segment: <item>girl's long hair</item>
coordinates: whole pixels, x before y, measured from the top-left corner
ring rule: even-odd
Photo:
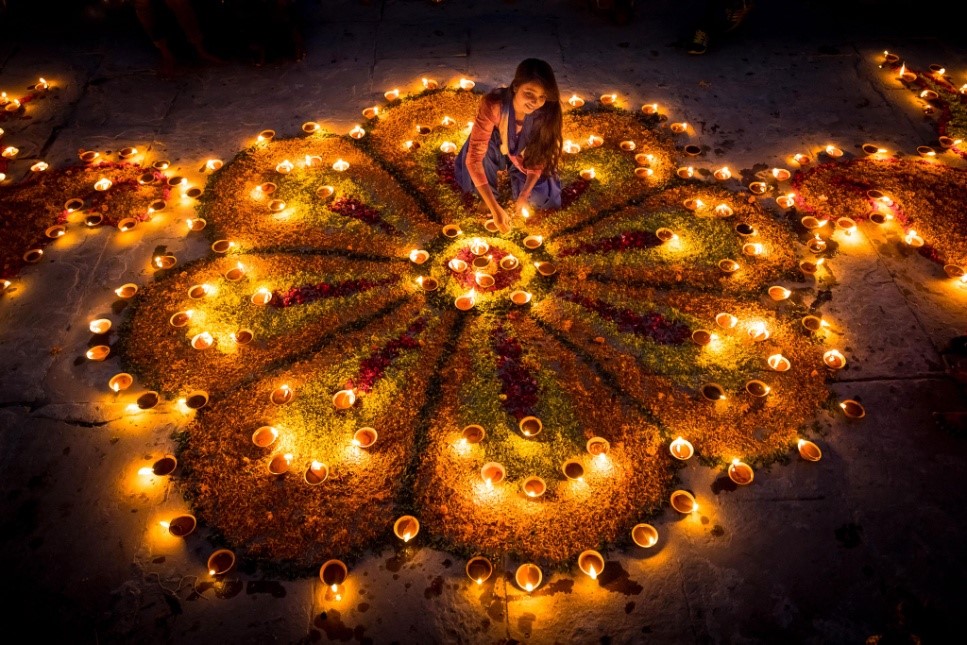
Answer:
[[[521,62],[516,69],[515,76],[509,89],[512,95],[522,85],[529,82],[537,83],[543,88],[546,98],[544,105],[534,113],[535,120],[523,156],[523,165],[527,168],[543,168],[543,175],[555,175],[561,155],[563,139],[562,135],[563,121],[560,94],[552,68],[546,61],[530,58]]]

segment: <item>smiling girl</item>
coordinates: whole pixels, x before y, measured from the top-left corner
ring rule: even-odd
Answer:
[[[561,207],[561,187],[556,172],[562,145],[562,114],[559,91],[551,66],[544,61],[531,58],[519,63],[510,87],[495,89],[483,97],[470,135],[456,159],[455,176],[464,192],[477,191],[488,208],[499,230],[503,233],[511,231],[511,216],[496,200],[498,170],[508,170],[515,203],[513,210],[517,214],[526,206],[550,209]]]

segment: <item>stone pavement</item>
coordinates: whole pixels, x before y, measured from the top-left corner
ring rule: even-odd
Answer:
[[[931,270],[922,259],[894,257],[874,232],[836,257],[827,314],[848,347],[852,362],[832,387],[842,397],[861,397],[870,414],[861,423],[825,413],[816,420],[825,455],[817,465],[794,459],[758,472],[754,486],[739,491],[723,485],[722,473],[691,463],[679,473],[682,483],[707,501],[700,516],[678,519],[668,510],[654,520],[663,537],[653,550],[608,554],[608,567],[596,583],[575,570],[559,572],[529,597],[510,584],[511,561],[481,588],[466,581],[462,559],[416,545],[368,555],[353,567],[343,599],[332,600],[317,579],[279,580],[264,572],[243,570],[229,582],[213,585],[203,569],[211,546],[198,534],[186,542],[164,535],[156,523],[186,508],[177,480],[139,477],[137,470],[173,448],[170,436],[184,424],[179,413],[161,411],[130,417],[103,390],[117,359],[93,366],[83,361],[89,319],[111,313],[112,289],[122,282],[145,282],[152,249],[161,244],[187,260],[207,253],[204,241],[185,238],[180,217],[170,217],[122,240],[105,230],[74,236],[59,253],[23,273],[16,292],[0,300],[0,533],[4,626],[73,642],[464,642],[859,642],[871,635],[907,629],[938,643],[959,624],[964,605],[967,447],[963,438],[936,427],[931,412],[967,408],[967,401],[945,375],[939,352],[949,338],[967,331],[967,296],[924,285]],[[293,136],[307,119],[343,133],[391,86],[414,86],[424,74],[451,81],[466,74],[485,89],[508,81],[521,57],[544,57],[555,67],[562,90],[591,97],[614,90],[633,110],[646,100],[695,125],[707,167],[777,165],[792,151],[833,141],[850,150],[868,140],[909,153],[935,136],[908,93],[876,68],[876,53],[890,48],[920,67],[936,62],[967,83],[967,47],[944,25],[925,20],[918,6],[903,6],[911,18],[887,19],[873,3],[836,5],[799,2],[760,5],[742,31],[701,58],[689,57],[676,45],[701,7],[700,1],[640,3],[633,23],[618,27],[583,2],[338,0],[309,6],[308,57],[299,63],[191,68],[173,81],[158,79],[155,54],[132,20],[113,30],[79,22],[67,33],[34,21],[5,24],[0,49],[0,89],[23,88],[43,75],[58,85],[55,95],[31,108],[32,120],[4,123],[5,137],[26,157],[60,165],[75,161],[78,148],[142,147],[147,162],[168,157],[178,173],[191,175],[207,157],[231,158],[263,127]]]

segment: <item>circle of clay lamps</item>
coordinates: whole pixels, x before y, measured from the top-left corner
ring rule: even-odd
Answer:
[[[493,565],[488,559],[482,556],[473,556],[467,563],[465,569],[467,576],[479,585],[481,585],[493,574]]]
[[[810,441],[803,439],[798,439],[797,448],[800,455],[804,460],[815,462],[820,460],[822,456],[822,452],[818,445]]]
[[[348,576],[348,570],[345,564],[341,560],[333,559],[324,563],[320,568],[320,580],[335,592],[339,585],[343,584]]]
[[[539,587],[543,578],[541,569],[536,564],[530,563],[526,563],[519,566],[515,573],[515,581],[520,588],[528,593]]]
[[[693,446],[690,442],[679,436],[669,444],[669,448],[670,454],[676,459],[683,461],[690,459],[694,454],[694,450]]]
[[[109,380],[108,384],[109,388],[115,392],[126,390],[132,385],[134,380],[131,374],[122,372],[115,375]]]
[[[641,523],[634,526],[631,532],[632,539],[637,546],[644,548],[651,548],[658,542],[658,531],[653,525],[645,523]]]
[[[276,405],[284,405],[289,403],[294,399],[295,393],[293,389],[288,384],[283,384],[272,391],[270,395],[270,401]]]
[[[171,535],[177,537],[185,537],[193,533],[197,526],[197,520],[194,515],[188,514],[175,517],[168,522],[166,528]]]
[[[271,426],[261,426],[252,434],[252,441],[255,446],[262,448],[266,448],[272,445],[277,439],[279,434],[277,429]]]
[[[329,470],[327,465],[321,462],[314,460],[309,465],[304,474],[304,480],[308,485],[313,486],[321,484],[328,478]]]
[[[97,362],[104,361],[110,354],[110,347],[106,345],[96,345],[87,350],[86,356],[89,360]]]
[[[748,485],[754,480],[754,471],[749,465],[744,463],[737,459],[734,459],[728,469],[728,475],[730,480],[739,485]]]
[[[530,476],[523,481],[521,485],[523,491],[529,498],[536,498],[542,496],[546,490],[546,482],[541,478],[537,476]]]
[[[207,563],[208,569],[210,576],[220,576],[228,574],[234,567],[236,562],[236,558],[233,552],[227,549],[218,549],[209,556]]]
[[[596,580],[598,576],[603,570],[605,565],[605,561],[603,557],[598,551],[592,550],[585,550],[578,557],[578,566],[582,572],[589,576],[592,580]]]
[[[503,466],[496,462],[487,462],[482,467],[480,471],[482,480],[489,486],[499,483],[505,478],[506,472]]]
[[[562,471],[569,480],[576,481],[582,481],[585,472],[582,464],[577,459],[572,459],[565,462],[562,467]]]
[[[527,437],[532,437],[538,435],[542,430],[543,426],[541,420],[535,416],[524,416],[519,422],[519,428],[522,434]]]
[[[356,431],[353,436],[353,444],[358,447],[366,449],[372,447],[375,443],[377,441],[378,435],[377,431],[371,427],[363,427]]]
[[[850,399],[851,400],[846,400],[840,403],[840,406],[844,413],[847,417],[856,419],[863,418],[866,414],[864,406],[857,401]]]
[[[293,456],[287,453],[285,454],[275,454],[266,466],[270,474],[278,476],[287,473],[289,469]]]
[[[830,369],[835,370],[842,369],[846,364],[846,360],[842,353],[835,349],[824,352],[823,359],[824,364]]]
[[[698,505],[693,495],[687,491],[683,490],[675,490],[670,497],[670,505],[678,512],[684,514],[688,514],[698,510]]]
[[[195,390],[188,394],[185,400],[185,404],[189,409],[196,410],[203,408],[209,401],[209,396],[207,392],[200,390]]]
[[[136,404],[139,409],[144,410],[154,408],[160,401],[160,396],[158,392],[154,391],[149,391],[140,395],[136,401]]]

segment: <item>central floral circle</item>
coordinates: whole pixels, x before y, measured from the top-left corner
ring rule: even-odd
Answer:
[[[534,265],[528,252],[514,243],[497,238],[471,237],[463,237],[448,245],[442,253],[441,273],[447,280],[448,293],[455,297],[472,290],[485,297],[489,294],[496,294],[509,288],[520,289],[526,288],[536,273]]]

